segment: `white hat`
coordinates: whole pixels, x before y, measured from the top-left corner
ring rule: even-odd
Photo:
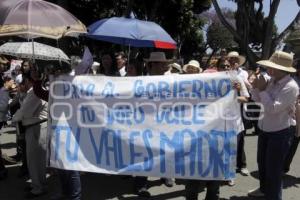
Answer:
[[[22,83],[23,81],[23,76],[24,75],[20,74],[16,76],[15,83],[18,85]]]
[[[165,53],[163,52],[151,52],[150,55],[149,59],[143,59],[147,62],[169,62],[172,60],[166,59]]]
[[[257,62],[257,64],[259,64],[263,66],[273,68],[284,71],[289,72],[293,72],[291,73],[298,71],[292,66],[293,64],[293,55],[282,51],[275,51],[269,59],[270,60],[262,60]]]
[[[243,56],[239,55],[239,53],[235,51],[232,51],[228,53],[227,58],[229,58],[234,57],[239,59],[239,61],[238,65],[240,66],[244,64],[246,60],[247,59]]]
[[[182,74],[182,69],[180,65],[177,63],[171,63],[173,64],[169,64],[170,69],[171,68],[174,68],[178,70],[180,74],[181,72]]]
[[[186,72],[188,66],[191,66],[196,68],[199,69],[199,73],[203,72],[202,71],[202,67],[201,69],[199,62],[195,60],[191,60],[190,62],[189,60],[189,63],[183,66],[183,71]]]
[[[93,62],[92,67],[99,67],[100,65],[100,63],[98,62]]]

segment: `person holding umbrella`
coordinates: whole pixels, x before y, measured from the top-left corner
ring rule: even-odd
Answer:
[[[118,71],[116,72],[116,76],[120,76],[122,77],[126,76],[126,63],[127,61],[126,56],[124,52],[119,52],[115,54],[116,63],[117,65],[117,69]]]

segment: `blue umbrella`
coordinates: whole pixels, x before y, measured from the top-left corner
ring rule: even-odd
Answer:
[[[133,18],[115,17],[100,20],[94,23],[88,27],[88,32],[87,36],[94,39],[99,40],[115,43],[123,45],[127,45],[137,47],[152,47],[166,49],[176,49],[176,42],[172,39],[168,33],[157,24],[153,22],[148,21],[144,21]]]

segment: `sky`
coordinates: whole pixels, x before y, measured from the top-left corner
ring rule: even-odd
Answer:
[[[290,24],[297,14],[300,8],[297,3],[296,0],[281,0],[275,19],[275,22],[278,28],[278,32],[280,33]],[[221,8],[222,8],[226,7],[236,11],[236,3],[226,0],[218,0],[218,2]],[[269,13],[270,1],[271,0],[264,0],[264,8],[265,14],[268,14]]]

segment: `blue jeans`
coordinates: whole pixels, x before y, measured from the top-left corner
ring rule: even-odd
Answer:
[[[275,132],[265,132],[261,130],[258,137],[258,143],[257,158],[259,173],[260,187],[261,191],[265,194],[267,200],[282,200],[282,179],[284,163],[286,156],[291,144],[291,138],[294,133],[291,127],[283,130]]]
[[[71,200],[80,200],[81,198],[81,187],[80,174],[78,171],[64,170],[59,169],[58,171],[62,187],[62,194]]]

